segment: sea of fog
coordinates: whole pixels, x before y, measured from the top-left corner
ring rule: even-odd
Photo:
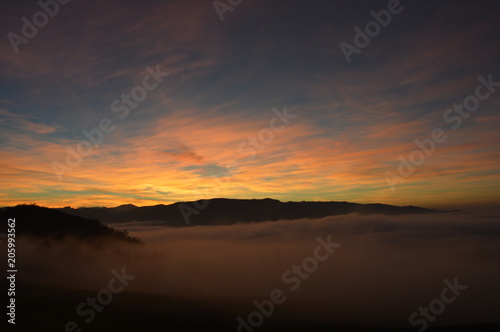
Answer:
[[[70,240],[43,246],[37,243],[27,242],[19,246],[24,270],[33,272],[31,280],[74,289],[100,289],[110,279],[110,269],[124,269],[134,277],[126,291],[167,295],[175,297],[206,299],[237,299],[249,304],[240,312],[243,317],[256,308],[251,302],[269,300],[272,290],[280,290],[287,301],[275,307],[276,315],[288,315],[321,321],[358,322],[365,324],[393,324],[407,327],[409,316],[435,299],[439,299],[446,285],[445,280],[458,283],[464,287],[452,302],[448,303],[436,321],[437,325],[497,322],[500,309],[499,293],[500,267],[500,219],[498,215],[452,213],[440,214],[396,216],[370,216],[350,215],[321,218],[238,224],[227,226],[205,226],[172,228],[145,222],[113,224],[115,228],[127,230],[144,241],[144,245],[111,244],[98,248]],[[337,247],[329,253],[324,247],[317,249],[322,242],[338,243]]]

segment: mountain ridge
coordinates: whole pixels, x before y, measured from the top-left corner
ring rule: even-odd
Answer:
[[[117,223],[137,221],[158,221],[170,226],[205,225],[227,225],[239,222],[254,222],[273,221],[282,219],[293,220],[303,218],[320,218],[328,216],[356,213],[363,214],[380,214],[389,215],[412,214],[439,213],[443,211],[413,206],[397,206],[378,203],[361,204],[342,201],[294,201],[282,202],[278,200],[269,198],[261,199],[240,199],[214,198],[214,199],[172,203],[168,205],[161,204],[157,205],[140,207],[130,204],[121,205],[116,207],[81,207],[76,209],[69,207],[60,208],[57,210],[87,218],[100,220],[105,223]]]

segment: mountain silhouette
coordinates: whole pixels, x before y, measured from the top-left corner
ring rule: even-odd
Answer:
[[[15,218],[15,228],[17,236],[26,235],[37,237],[60,239],[69,236],[75,237],[81,240],[108,239],[112,239],[134,243],[138,243],[141,241],[134,237],[130,237],[126,231],[118,231],[101,223],[100,221],[66,213],[57,209],[53,209],[34,205],[19,205],[15,207],[7,207],[0,209],[0,218],[4,220]]]
[[[361,214],[380,214],[391,215],[436,213],[440,211],[412,206],[396,206],[381,204],[363,204],[344,202],[316,202],[312,201],[292,202],[283,202],[273,199],[233,199],[217,198],[208,200],[201,200],[189,202],[180,202],[168,205],[160,205],[139,207],[129,204],[112,208],[98,207],[90,208],[86,207],[74,209],[70,207],[59,209],[67,213],[91,219],[97,219],[107,223],[115,223],[137,221],[153,221],[172,226],[187,226],[185,215],[189,217],[189,225],[226,225],[241,222],[253,222],[274,221],[282,219],[292,220],[303,218],[320,218],[328,216],[356,213]]]

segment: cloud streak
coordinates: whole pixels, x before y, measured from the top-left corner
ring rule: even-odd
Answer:
[[[496,39],[496,6],[484,0],[477,4],[412,4],[412,14],[394,22],[351,65],[347,65],[338,47],[339,41],[352,34],[353,20],[367,21],[361,16],[374,6],[368,2],[359,6],[324,2],[316,7],[297,3],[286,8],[261,2],[241,5],[222,25],[209,2],[194,0],[144,4],[131,1],[90,5],[76,2],[69,4],[17,55],[5,48],[0,51],[2,82],[7,88],[2,95],[0,156],[3,160],[1,186],[10,189],[0,192],[0,205],[35,202],[49,206],[116,205],[127,203],[146,205],[203,198],[199,190],[215,186],[208,173],[200,170],[223,169],[234,159],[242,164],[219,195],[235,198],[262,198],[271,196],[284,200],[341,200],[435,207],[446,205],[457,208],[471,202],[493,205],[498,201],[497,145],[500,138],[496,125],[500,95],[494,95],[430,158],[394,194],[388,189],[383,173],[397,165],[397,156],[413,150],[415,138],[425,137],[432,129],[443,125],[442,113],[470,91],[478,76],[493,73],[494,79],[500,79],[495,60],[500,53],[489,44]],[[170,76],[104,140],[103,144],[61,183],[51,169],[51,162],[65,159],[65,144],[75,146],[83,138],[82,129],[93,129],[102,117],[113,117],[109,104],[142,81],[145,66],[157,64]],[[267,126],[273,109],[284,107],[301,116],[250,161],[238,151],[238,144]],[[39,7],[13,6],[3,14],[2,24],[10,31],[19,25],[19,18]]]

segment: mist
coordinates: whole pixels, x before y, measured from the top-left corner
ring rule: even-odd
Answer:
[[[125,229],[145,242],[141,245],[110,243],[97,247],[70,239],[42,244],[38,241],[24,240],[19,246],[19,257],[23,264],[24,273],[26,282],[44,283],[72,289],[87,289],[97,291],[107,285],[112,269],[125,270],[136,277],[126,288],[127,292],[158,294],[171,297],[209,301],[234,301],[238,306],[229,308],[245,318],[255,307],[251,302],[269,299],[271,291],[281,289],[287,301],[277,307],[274,314],[278,317],[295,317],[299,319],[331,322],[407,326],[409,316],[439,297],[445,285],[442,281],[458,279],[458,283],[467,286],[436,320],[437,325],[496,322],[500,306],[498,299],[498,282],[500,275],[500,225],[498,215],[452,213],[440,214],[397,216],[373,216],[350,215],[321,218],[238,224],[227,226],[207,226],[172,228],[143,222],[120,224],[119,229]],[[317,268],[303,279],[295,290],[283,278],[284,273],[313,255],[319,238],[340,244],[326,260],[317,262]]]

